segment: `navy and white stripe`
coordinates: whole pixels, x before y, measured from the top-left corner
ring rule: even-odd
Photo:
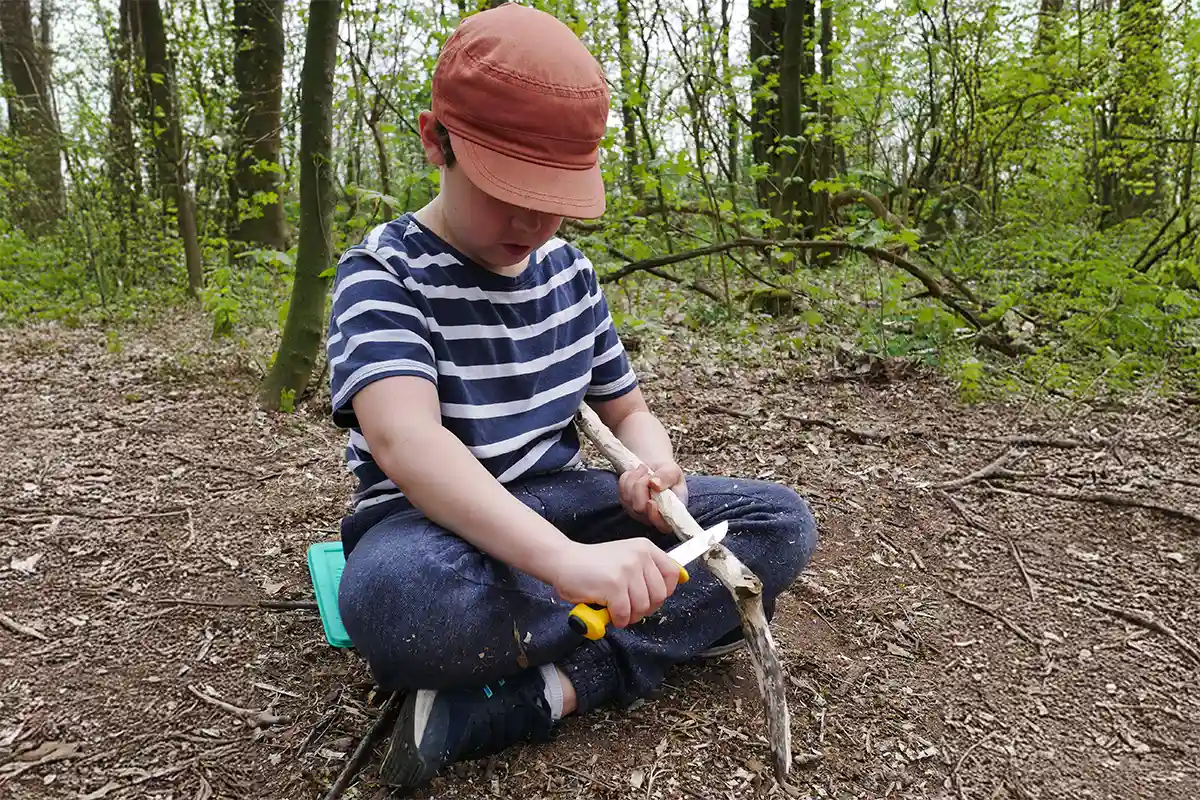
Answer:
[[[424,377],[437,386],[443,422],[503,484],[526,476],[575,467],[580,463],[579,443],[571,421],[583,398],[612,399],[630,391],[637,383],[590,262],[580,251],[557,237],[538,249],[520,277],[499,276],[473,263],[407,214],[372,230],[362,243],[347,250],[338,265],[327,343],[334,423],[351,431],[345,459],[359,483],[352,502],[359,509],[403,496],[372,458],[353,411],[352,396],[374,380],[401,375]]]

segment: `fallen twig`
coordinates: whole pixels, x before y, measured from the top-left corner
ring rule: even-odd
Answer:
[[[1138,508],[1157,511],[1166,515],[1200,525],[1200,515],[1187,510],[1165,505],[1151,500],[1144,500],[1128,494],[1121,494],[1110,492],[1065,492],[1054,490],[1016,485],[1005,487],[1005,490],[1034,496],[1042,496],[1074,502],[1096,502],[1114,506]]]
[[[745,419],[752,419],[758,415],[759,410],[747,411],[711,404],[704,407],[704,410],[711,413],[721,413]]]
[[[998,733],[996,731],[991,731],[966,749],[958,760],[951,774],[952,779],[959,797],[965,800],[965,796],[960,775],[961,768],[967,758],[974,750],[982,745]]]
[[[17,622],[7,615],[0,613],[0,625],[9,630],[15,633],[25,635],[43,641],[48,641],[47,637],[40,631]]]
[[[1035,639],[1015,622],[1001,615],[996,611],[982,604],[967,598],[949,589],[943,589],[947,594],[957,599],[961,602],[986,614],[1006,626],[1019,637],[1040,651],[1041,647]]]
[[[844,435],[861,442],[868,441],[886,442],[895,434],[867,429],[858,429],[842,426],[834,422],[824,419],[788,413],[783,413],[785,418],[806,427],[822,427],[839,434]],[[912,435],[907,433],[901,435]]]
[[[4,774],[0,775],[0,785],[19,776],[27,771],[46,764],[77,758],[81,756],[79,752],[80,743],[76,742],[64,743],[44,743],[42,748],[49,748],[48,752],[33,760],[23,762],[19,761],[11,761],[3,765]],[[41,748],[34,753],[40,752]]]
[[[1184,639],[1170,627],[1154,618],[1143,614],[1107,604],[1096,600],[1087,600],[1085,604],[1137,625],[1145,629],[1165,635],[1174,640],[1194,662],[1200,665],[1200,650]]]
[[[560,762],[555,762],[554,766],[559,769],[567,773],[611,792],[616,792],[619,790],[607,782],[569,766]]]
[[[266,610],[319,610],[316,601],[302,600],[203,600],[180,598],[159,598],[150,600],[151,603],[159,605],[180,605],[223,608],[258,608]]]
[[[184,507],[153,512],[100,514],[78,511],[72,511],[60,509],[50,509],[34,508],[26,509],[0,504],[0,510],[21,516],[57,516],[106,521],[122,521],[132,519],[160,518],[188,514],[188,509]]]
[[[1005,451],[985,466],[967,475],[957,479],[937,484],[931,484],[924,488],[935,488],[945,490],[960,488],[975,482],[995,475],[1012,460],[1022,458],[1025,454],[1014,447]]]
[[[195,686],[189,684],[187,689],[200,700],[241,718],[254,727],[268,727],[288,724],[291,720],[286,716],[277,716],[264,710],[258,711],[238,707],[213,697],[195,688]]]
[[[324,796],[323,800],[337,800],[348,787],[350,783],[366,761],[366,757],[377,740],[390,728],[399,712],[403,696],[403,692],[393,692],[391,696],[385,701],[377,717],[365,733],[336,779]]]
[[[1006,537],[1011,551],[1021,574],[1029,590],[1031,601],[1037,602],[1037,595],[1035,585],[1032,579],[1027,571],[1019,549],[1012,539]]]

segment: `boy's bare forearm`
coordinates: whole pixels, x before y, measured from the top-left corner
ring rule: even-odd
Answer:
[[[673,449],[669,436],[661,422],[648,410],[635,410],[624,417],[618,424],[613,432],[619,440],[644,462],[650,465],[660,464],[674,460]]]
[[[500,484],[453,434],[440,425],[410,425],[393,431],[386,442],[372,450],[373,457],[384,472],[429,519],[450,530],[488,554],[547,583],[553,583],[553,569],[572,542],[546,520],[518,500]]]

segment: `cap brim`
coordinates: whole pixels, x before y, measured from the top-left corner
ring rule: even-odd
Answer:
[[[450,138],[455,157],[473,184],[491,196],[510,204],[564,217],[579,219],[593,219],[602,216],[606,207],[603,179],[598,165],[582,170],[554,168],[529,162],[486,149],[451,133]]]

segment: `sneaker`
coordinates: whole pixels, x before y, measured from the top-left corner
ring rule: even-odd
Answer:
[[[415,788],[422,785],[448,764],[492,755],[512,745],[526,741],[549,741],[553,727],[549,705],[544,695],[544,683],[539,671],[533,669],[481,689],[436,691],[423,690],[410,694],[405,701],[383,757],[379,777],[387,786]]]
[[[745,646],[745,640],[740,626],[717,640],[713,645],[697,653],[697,658],[706,659],[714,659],[735,652]]]

